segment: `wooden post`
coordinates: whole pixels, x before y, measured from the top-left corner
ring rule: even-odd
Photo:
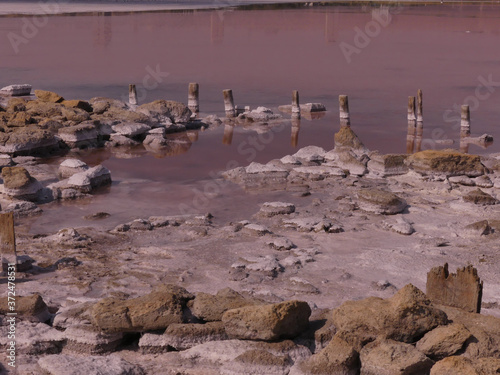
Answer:
[[[416,120],[415,109],[415,97],[411,96],[409,96],[408,99],[408,112],[407,117],[408,121],[414,121]]]
[[[2,268],[5,273],[9,264],[16,264],[17,269],[17,259],[15,239],[14,222],[13,212],[0,214],[0,242],[2,258]]]
[[[406,146],[407,154],[412,154],[414,150],[415,140],[416,127],[415,104],[415,97],[411,96],[408,99],[407,119],[408,123],[407,132]]]
[[[301,121],[300,118],[293,118],[292,116],[291,139],[291,144],[293,147],[297,147],[298,143],[299,133]]]
[[[223,90],[224,103],[226,116],[228,118],[234,118],[236,115],[236,111],[233,98],[232,90],[230,89],[225,89],[227,90]]]
[[[420,88],[417,93],[417,121],[419,122],[423,122],[423,102],[422,91]]]
[[[195,114],[199,113],[199,87],[198,83],[191,83],[189,84],[188,95],[188,108]]]
[[[350,118],[348,100],[348,96],[346,95],[340,95],[339,98],[339,105],[340,119],[341,127],[344,126],[350,127]]]
[[[423,122],[417,122],[416,129],[415,148],[415,152],[420,152],[421,150],[422,141],[423,137]]]
[[[138,104],[137,97],[136,87],[135,84],[130,84],[129,87],[129,104],[133,105],[137,105]]]
[[[296,90],[295,89],[292,93],[292,118],[299,119],[300,119],[301,115],[300,111],[299,96],[299,92]]]

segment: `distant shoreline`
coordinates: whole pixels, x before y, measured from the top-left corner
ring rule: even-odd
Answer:
[[[314,0],[310,1],[298,0],[210,0],[147,0],[143,1],[113,0],[95,1],[83,3],[79,0],[66,0],[56,1],[9,1],[0,3],[0,16],[54,15],[91,14],[105,12],[113,14],[160,11],[167,12],[205,10],[227,8],[259,9],[274,8],[321,6],[344,5],[389,5],[396,6],[400,4],[410,5],[455,4],[459,3],[465,5],[500,5],[500,0],[490,1],[469,1],[463,2],[459,0],[440,1],[440,0],[423,1],[419,0],[405,0],[399,1],[385,0],[379,1],[375,0],[329,1]]]

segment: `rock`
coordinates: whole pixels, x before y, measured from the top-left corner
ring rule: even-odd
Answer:
[[[78,124],[79,123],[86,121],[90,119],[90,116],[88,112],[84,110],[78,108],[74,108],[64,107],[64,105],[61,109],[61,113],[63,117],[65,117],[67,121],[71,121]]]
[[[30,176],[30,175],[26,169],[22,167],[6,167],[2,169],[3,187],[3,193],[14,198],[26,200],[33,200],[37,199],[38,193],[42,190],[42,185],[37,180]]]
[[[70,352],[81,354],[90,355],[104,354],[112,352],[121,344],[123,337],[123,333],[106,333],[96,330],[96,328],[89,324],[76,324],[66,328],[63,335],[66,340],[65,353]]]
[[[358,348],[378,337],[409,343],[413,342],[429,331],[440,325],[447,324],[448,320],[444,312],[432,306],[425,294],[409,283],[392,297],[386,300],[375,297],[371,297],[357,301],[347,301],[332,312],[332,320],[337,329],[337,334],[351,344]]]
[[[150,103],[144,104],[138,107],[137,111],[153,118],[161,123],[168,119],[169,120],[175,123],[185,123],[189,121],[192,114],[191,110],[187,106],[182,103],[174,101],[161,100],[157,100]]]
[[[226,311],[222,317],[226,332],[231,338],[271,341],[284,338],[292,338],[296,336],[308,327],[308,319],[311,313],[311,309],[306,302],[298,301],[288,301],[271,305],[247,306]]]
[[[251,174],[264,173],[285,172],[288,174],[288,170],[280,167],[267,164],[264,165],[259,163],[253,162],[252,163],[248,165],[245,169],[246,173]]]
[[[417,342],[416,347],[418,350],[434,360],[438,360],[455,354],[464,347],[465,342],[471,338],[471,334],[463,324],[454,323],[446,326],[438,327],[424,335],[424,337]]]
[[[398,175],[404,174],[408,172],[408,168],[405,163],[408,155],[400,154],[389,154],[383,155],[376,153],[372,153],[368,162],[367,167],[370,173],[382,177]]]
[[[60,329],[66,329],[72,326],[86,325],[91,324],[90,319],[90,312],[91,308],[95,302],[95,300],[85,300],[82,302],[66,301],[64,305],[58,310],[54,317],[53,322],[53,326]]]
[[[71,148],[78,148],[97,147],[97,141],[98,135],[94,124],[88,123],[73,126],[60,128],[58,131],[58,135],[61,140],[67,145]]]
[[[266,242],[266,244],[270,246],[272,248],[279,251],[285,250],[289,250],[295,247],[295,246],[292,241],[284,237],[278,237],[273,239]]]
[[[325,231],[328,232],[330,228],[334,225],[331,220],[326,218],[316,217],[308,217],[304,218],[290,219],[283,220],[284,227],[290,227],[295,228],[299,231],[306,232],[314,231],[315,232],[321,232]]]
[[[324,156],[326,158],[330,158],[336,166],[340,168],[349,172],[349,174],[357,176],[363,176],[367,171],[366,165],[368,158],[360,160],[352,149],[344,147],[337,147]]]
[[[248,223],[250,224],[246,224],[243,228],[244,231],[250,234],[259,235],[257,236],[262,236],[270,232],[267,228],[261,225]]]
[[[99,220],[104,219],[112,215],[108,214],[110,213],[100,211],[100,212],[95,213],[87,215],[86,214],[83,218],[86,220]]]
[[[4,154],[0,154],[0,172],[4,167],[8,167],[13,166],[14,162],[13,164],[12,158],[10,155]]]
[[[92,323],[99,329],[108,333],[123,332],[140,332],[152,330],[166,329],[171,323],[184,323],[184,316],[183,311],[188,300],[195,298],[183,288],[165,285],[153,290],[150,294],[140,297],[127,300],[120,300],[116,298],[110,298],[104,299],[97,303],[92,307],[91,316]]]
[[[147,334],[141,338],[139,345],[143,350],[148,352],[167,351],[166,348],[172,348],[176,350],[185,350],[210,341],[219,341],[228,339],[222,322],[216,321],[203,324],[170,324],[162,336],[157,335]]]
[[[111,184],[111,175],[109,170],[105,167],[101,165],[97,166],[86,170],[85,171],[74,174],[67,180],[67,185],[83,192],[89,192],[93,189],[102,186]]]
[[[466,234],[473,237],[487,235],[493,232],[493,231],[487,220],[483,220],[467,225],[464,229]]]
[[[8,128],[9,127],[23,127],[33,122],[31,121],[33,120],[31,116],[25,112],[15,112],[17,113],[13,113],[7,123]]]
[[[28,201],[20,201],[18,202],[14,202],[9,204],[4,210],[4,212],[13,212],[15,218],[26,217],[37,215],[42,213],[42,211],[35,203]]]
[[[291,203],[279,202],[265,202],[261,207],[259,213],[264,216],[270,217],[278,215],[284,215],[289,214],[295,212],[295,205]]]
[[[366,211],[381,214],[396,214],[401,212],[408,206],[405,200],[390,192],[377,189],[363,189],[358,192],[358,204],[360,208]]]
[[[338,336],[334,336],[333,338],[324,349],[299,364],[294,366],[288,375],[314,374],[321,375],[335,374],[344,375],[355,375],[359,374],[360,367],[359,354],[352,346]]]
[[[10,85],[2,88],[1,90],[0,88],[0,94],[14,96],[26,96],[31,94],[32,86],[28,84],[13,84],[15,85]]]
[[[64,116],[62,115],[62,111],[64,107],[61,104],[44,102],[40,100],[34,100],[26,103],[26,112],[34,117],[36,116],[55,121],[60,121],[64,120]]]
[[[475,178],[473,181],[475,185],[481,188],[490,188],[494,187],[494,184],[488,176],[485,175]]]
[[[93,112],[93,109],[89,102],[80,100],[65,100],[60,103],[66,107],[71,108],[77,108],[83,110],[87,112]]]
[[[365,153],[368,151],[364,145],[357,136],[351,128],[349,127],[342,126],[339,131],[334,135],[335,147],[345,147],[350,148],[357,153]]]
[[[283,271],[283,267],[274,256],[268,255],[269,256],[247,257],[241,258],[239,261],[231,265],[231,268],[238,270],[246,270],[252,272],[259,273],[266,277],[273,278],[277,277],[278,273]]]
[[[391,222],[385,221],[382,223],[384,227],[397,233],[405,235],[410,235],[414,233],[415,231],[412,225],[411,224],[400,217],[398,217],[396,221],[397,222]]]
[[[459,184],[465,186],[475,186],[475,181],[469,177],[464,175],[459,175],[461,176],[453,176],[448,178],[448,181],[453,184]]]
[[[325,165],[319,166],[308,166],[294,167],[290,174],[290,178],[297,176],[306,180],[311,180],[313,181],[322,180],[329,177],[340,177],[344,178],[346,175],[344,171],[338,167],[334,167]]]
[[[97,374],[116,375],[145,375],[146,373],[138,366],[129,363],[117,356],[112,355],[103,357],[99,356],[74,356],[66,354],[58,354],[56,355],[50,355],[42,357],[38,360],[38,364],[42,370],[46,371],[49,375],[66,375]]]
[[[290,155],[286,155],[280,159],[280,162],[284,164],[299,165],[301,165],[302,164],[300,160],[299,159],[295,157]]]
[[[429,299],[435,303],[461,308],[470,312],[480,313],[483,284],[477,274],[477,269],[470,265],[466,267],[459,268],[455,274],[450,274],[448,270],[448,263],[445,263],[444,267],[436,267],[431,269],[427,275],[426,292]]]
[[[236,357],[233,361],[225,364],[221,369],[220,373],[223,375],[258,374],[273,375],[288,375],[290,366],[294,363],[288,355],[283,355],[279,356],[272,354],[265,350],[253,349],[245,352]]]
[[[436,363],[431,370],[430,375],[491,375],[500,373],[500,359],[496,358],[482,358],[478,360],[473,360],[460,356],[453,356],[444,359]]]
[[[323,162],[326,152],[323,148],[316,146],[307,146],[303,148],[302,148],[293,155],[292,156],[292,157],[308,162]]]
[[[26,320],[34,322],[45,322],[50,319],[51,315],[48,310],[47,306],[39,294],[34,294],[29,296],[16,296],[16,301],[15,311],[20,319]],[[8,297],[0,297],[0,313],[5,314],[10,313],[8,302]]]
[[[105,145],[113,147],[122,146],[128,146],[126,147],[136,146],[140,144],[140,142],[130,138],[123,135],[114,133],[110,135],[110,141]]]
[[[498,203],[498,200],[480,189],[476,189],[463,196],[463,201],[473,203],[477,205],[494,205]]]
[[[249,120],[253,122],[264,122],[281,119],[283,117],[282,116],[278,114],[274,114],[269,108],[263,107],[259,107],[255,109],[244,113],[245,117]]]
[[[59,142],[52,133],[46,130],[37,129],[37,128],[29,126],[18,130],[12,133],[0,133],[0,153],[4,153],[12,155],[30,155],[40,153],[49,153],[52,151],[59,149]]]
[[[361,370],[361,375],[398,375],[402,374],[409,375],[419,375],[428,374],[434,362],[419,351],[412,345],[391,340],[378,340],[368,344],[360,351],[360,357],[362,365]]]
[[[88,165],[82,161],[77,159],[65,159],[60,165],[58,171],[58,177],[61,179],[66,179],[77,173],[83,172],[89,169]]]
[[[57,94],[53,92],[42,90],[35,90],[35,94],[38,100],[43,101],[41,102],[56,103],[60,103],[64,101],[64,98]]]
[[[485,171],[484,167],[481,163],[479,156],[475,155],[464,154],[453,150],[426,150],[411,155],[407,158],[406,163],[409,168],[423,175],[431,175],[435,174],[449,176],[465,175],[471,177],[483,175]]]
[[[113,131],[123,136],[130,137],[130,138],[142,135],[149,131],[151,127],[145,124],[139,123],[120,123],[120,124],[112,126]]]
[[[125,107],[116,106],[112,105],[101,115],[97,115],[92,116],[92,119],[103,121],[110,121],[108,120],[116,121],[124,123],[143,123],[148,124],[157,121],[144,114],[130,110]]]
[[[235,291],[229,288],[226,288],[219,291],[216,295],[212,295],[200,292],[195,297],[191,311],[194,316],[207,322],[218,321],[222,320],[222,315],[228,310],[256,304],[256,301],[244,297]]]
[[[16,323],[15,339],[16,345],[16,354],[30,355],[53,354],[60,353],[64,343],[64,336],[62,332],[43,323],[37,323],[18,321]],[[8,338],[10,325],[5,325],[0,327],[0,346],[7,348],[12,340]]]

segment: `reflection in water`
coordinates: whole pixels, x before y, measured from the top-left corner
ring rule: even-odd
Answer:
[[[338,12],[333,12],[335,13],[325,13],[325,42],[330,43],[336,42],[335,37],[335,27],[334,29],[336,19],[338,18]]]
[[[222,143],[225,145],[231,145],[233,137],[234,127],[234,125],[226,124],[224,128],[223,138]]]
[[[298,145],[299,132],[300,130],[301,120],[296,118],[292,118],[291,120],[292,124],[291,131],[291,145],[296,148]]]
[[[220,14],[220,12],[214,12],[216,13],[212,13],[210,18],[211,22],[211,42],[214,43],[221,43],[224,39],[224,19]]]
[[[94,36],[94,46],[106,49],[109,45],[112,39],[112,32],[111,13],[107,12],[100,12],[95,18],[95,23],[93,32]]]

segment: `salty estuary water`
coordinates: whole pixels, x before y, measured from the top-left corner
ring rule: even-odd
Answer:
[[[405,152],[407,98],[422,88],[424,95],[424,136],[427,148],[435,146],[434,140],[459,139],[459,105],[471,105],[472,135],[491,134],[498,141],[486,150],[471,146],[473,153],[499,152],[500,49],[500,7],[444,5],[440,6],[355,7],[335,6],[292,9],[157,12],[120,15],[109,13],[49,17],[28,35],[23,30],[32,17],[1,17],[0,22],[0,84],[29,83],[37,88],[55,91],[67,98],[89,99],[98,95],[126,99],[129,83],[136,83],[143,102],[163,98],[186,102],[188,82],[200,83],[200,105],[202,114],[223,114],[222,89],[232,88],[237,106],[264,106],[277,110],[278,105],[290,103],[292,90],[299,90],[301,102],[322,102],[329,111],[319,120],[302,119],[297,144],[293,144],[290,123],[273,133],[271,142],[250,148],[249,137],[259,137],[250,129],[235,128],[231,145],[223,144],[224,127],[189,134],[184,153],[173,156],[158,157],[139,150],[134,158],[106,150],[82,157],[90,163],[102,163],[110,169],[115,182],[110,189],[88,202],[44,205],[45,214],[31,222],[33,232],[56,227],[90,224],[80,218],[87,213],[106,211],[113,215],[102,224],[110,226],[133,218],[156,214],[174,214],[179,212],[179,201],[190,204],[215,173],[225,169],[229,160],[244,166],[252,161],[264,162],[293,153],[299,146],[316,145],[330,150],[333,146],[333,134],[338,128],[338,94],[349,94],[352,126],[369,149],[395,153]],[[228,209],[255,212],[254,202],[235,187],[225,186],[216,198],[201,207],[215,214]],[[13,34],[24,37],[23,41],[11,43]]]

